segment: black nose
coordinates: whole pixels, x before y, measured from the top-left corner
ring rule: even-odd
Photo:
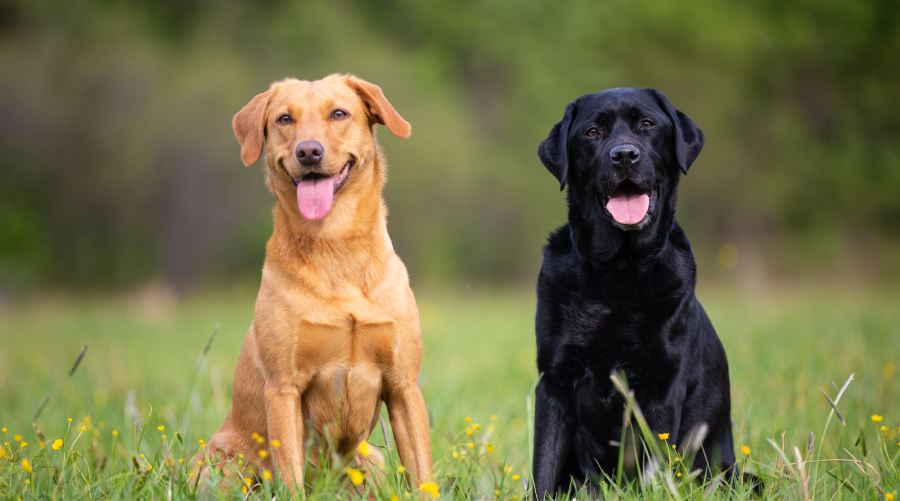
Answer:
[[[299,143],[296,148],[296,155],[299,162],[306,166],[311,166],[318,165],[321,161],[324,155],[324,148],[320,142],[313,140],[307,140]]]
[[[628,143],[624,143],[613,146],[608,153],[612,161],[613,165],[618,166],[631,164],[632,165],[637,164],[640,160],[640,151],[636,145]]]

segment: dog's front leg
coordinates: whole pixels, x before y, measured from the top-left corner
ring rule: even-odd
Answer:
[[[572,472],[566,471],[565,466],[572,450],[574,429],[571,410],[567,409],[563,399],[557,398],[552,394],[554,389],[543,376],[536,389],[535,408],[535,426],[533,472],[534,486],[533,499],[541,501],[558,493],[567,486]]]
[[[423,396],[415,381],[406,380],[390,389],[386,397],[386,402],[392,429],[402,463],[411,470],[414,481],[418,483],[426,482],[431,479],[432,462],[428,418]]]
[[[278,472],[283,482],[291,488],[302,487],[304,458],[303,443],[303,421],[301,413],[300,402],[302,391],[294,381],[271,381],[266,383],[264,391],[268,433],[270,444],[275,440],[281,442],[279,446],[270,448]]]

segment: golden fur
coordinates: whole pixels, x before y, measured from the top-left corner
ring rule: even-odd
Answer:
[[[386,99],[378,86],[349,75],[332,75],[318,81],[282,80],[257,96],[235,115],[233,125],[245,166],[253,165],[265,150],[267,171],[266,184],[277,199],[273,209],[274,231],[269,240],[254,315],[234,372],[232,407],[222,427],[209,441],[210,452],[221,458],[243,454],[259,468],[277,468],[282,480],[290,486],[302,486],[304,458],[310,443],[327,443],[349,458],[378,421],[381,400],[385,402],[400,457],[416,483],[430,480],[432,466],[428,420],[423,398],[417,383],[422,352],[418,312],[405,267],[394,251],[386,227],[386,210],[382,196],[386,166],[373,133],[374,123],[383,123],[397,136],[408,137],[411,128]],[[298,211],[293,181],[309,171],[297,161],[294,150],[299,141],[317,139],[326,148],[320,170],[329,175],[337,174],[351,157],[356,159],[345,184],[336,192],[332,210],[322,221],[305,220]],[[331,113],[337,107],[351,114],[344,120],[332,120]],[[295,121],[290,124],[277,123],[277,117],[288,112]],[[254,432],[266,439],[264,447],[252,439]],[[270,456],[259,460],[259,448],[266,448]],[[271,447],[272,440],[279,440],[280,447]]]

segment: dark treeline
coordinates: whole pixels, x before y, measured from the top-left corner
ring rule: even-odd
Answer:
[[[544,236],[565,217],[564,199],[535,156],[536,147],[572,97],[615,85],[660,87],[706,131],[707,147],[682,185],[680,218],[691,236],[705,272],[762,274],[827,270],[873,278],[900,275],[900,3],[891,0],[782,2],[777,0],[670,2],[568,0],[561,2],[490,0],[473,2],[401,0],[349,2],[170,0],[151,2],[116,0],[33,1],[0,0],[0,291],[15,292],[41,287],[127,287],[159,278],[180,288],[256,276],[270,229],[270,199],[263,186],[261,166],[243,169],[230,129],[230,115],[273,80],[287,76],[314,79],[333,72],[352,72],[378,83],[413,126],[413,137],[406,142],[380,133],[391,167],[387,191],[392,236],[416,283],[517,282],[534,278]]]

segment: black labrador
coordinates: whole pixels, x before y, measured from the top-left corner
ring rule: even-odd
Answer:
[[[694,293],[696,269],[689,241],[674,217],[679,178],[697,158],[705,141],[701,131],[689,117],[674,108],[663,93],[652,89],[621,88],[583,96],[568,105],[561,120],[538,148],[541,161],[568,191],[568,223],[550,234],[537,285],[538,302],[536,318],[537,363],[541,378],[536,391],[535,434],[533,474],[536,498],[566,490],[572,480],[580,483],[614,473],[623,426],[624,397],[613,387],[609,374],[622,371],[654,433],[669,433],[668,443],[680,444],[705,423],[706,434],[693,466],[709,471],[713,463],[730,471],[735,461],[732,438],[728,367],[723,346]]]

